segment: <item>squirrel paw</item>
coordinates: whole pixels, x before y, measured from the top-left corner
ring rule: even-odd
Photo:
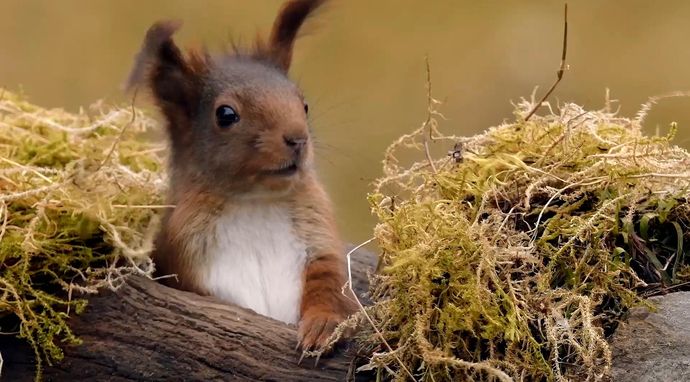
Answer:
[[[343,321],[343,317],[337,313],[318,310],[306,311],[298,324],[298,347],[305,351],[322,350],[328,345],[328,340],[331,335],[339,323]]]

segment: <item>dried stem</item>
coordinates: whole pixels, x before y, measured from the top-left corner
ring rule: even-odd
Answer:
[[[562,50],[562,54],[560,66],[557,72],[557,77],[555,81],[550,88],[541,99],[540,101],[535,104],[533,108],[523,120],[528,121],[541,105],[542,105],[555,89],[562,79],[566,68],[567,39],[568,29],[567,11],[568,9],[566,2],[564,13],[564,28]]]
[[[428,128],[428,134],[424,134],[424,142],[425,154],[428,161],[434,173],[438,172],[436,168],[433,160],[430,153],[429,145],[429,141],[433,139],[433,131],[431,126],[434,110],[433,106],[434,100],[432,96],[432,90],[431,73],[429,59],[427,55],[425,59],[426,67],[426,71],[427,79],[426,77],[427,95],[427,118],[424,124],[424,128]]]
[[[351,294],[354,298],[354,302],[357,304],[361,314],[364,316],[386,348],[411,380],[416,382],[416,379],[400,358],[396,355],[392,348],[374,322],[357,296],[352,286],[353,286],[351,266],[351,255],[359,249],[375,240],[375,238],[373,237],[358,245],[348,252],[346,256],[347,260],[348,275],[348,279],[346,286]]]

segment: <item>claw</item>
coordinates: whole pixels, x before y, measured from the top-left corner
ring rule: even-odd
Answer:
[[[299,359],[297,364],[300,365],[306,354],[306,351],[303,351]]]

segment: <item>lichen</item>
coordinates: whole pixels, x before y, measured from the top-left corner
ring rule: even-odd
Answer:
[[[629,307],[646,304],[644,296],[672,289],[690,280],[688,252],[690,153],[671,143],[677,129],[674,123],[666,136],[645,136],[641,125],[654,99],[634,118],[621,117],[607,104],[603,110],[587,110],[570,102],[524,121],[535,102],[523,100],[516,105],[514,121],[501,124],[473,137],[441,136],[435,102],[430,99],[429,119],[418,130],[399,139],[386,151],[383,176],[368,199],[379,222],[374,231],[381,253],[381,267],[370,290],[374,305],[366,310],[392,351],[385,347],[381,338],[370,328],[360,335],[360,346],[372,355],[364,369],[378,369],[379,376],[399,380],[437,381],[596,381],[608,379],[611,371],[611,352],[606,339]],[[433,157],[433,147],[444,144],[451,149],[448,156]],[[403,158],[417,158],[405,165]]]
[[[106,288],[117,289],[129,274],[150,275],[152,268],[148,253],[164,186],[164,182],[160,155],[161,147],[141,137],[155,126],[155,122],[134,108],[110,108],[98,103],[86,111],[70,113],[57,109],[43,109],[26,101],[23,96],[0,89],[0,329],[4,334],[12,333],[26,340],[36,352],[37,376],[39,380],[42,362],[52,363],[63,358],[62,345],[80,342],[70,328],[67,320],[70,315],[80,313],[86,305],[85,295]]]

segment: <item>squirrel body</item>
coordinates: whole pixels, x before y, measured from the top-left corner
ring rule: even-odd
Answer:
[[[164,281],[170,286],[204,295],[211,295],[285,322],[298,324],[298,340],[303,349],[308,350],[325,347],[334,328],[353,311],[352,298],[344,293],[345,275],[344,247],[338,235],[329,200],[317,178],[313,162],[313,146],[307,117],[308,107],[300,90],[287,76],[297,32],[307,17],[325,1],[321,0],[290,0],[282,7],[267,41],[259,40],[253,51],[229,53],[213,56],[204,51],[185,54],[175,45],[171,37],[181,24],[174,21],[158,22],[149,29],[129,79],[130,86],[145,84],[152,92],[155,100],[166,120],[171,149],[169,202],[176,206],[165,214],[152,256],[159,275],[177,275]]]

